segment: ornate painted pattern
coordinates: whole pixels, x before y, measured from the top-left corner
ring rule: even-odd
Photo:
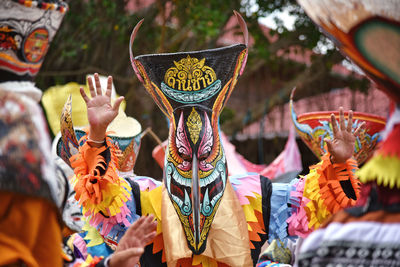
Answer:
[[[201,59],[193,58],[188,55],[187,57],[182,59],[178,62],[174,61],[175,66],[168,69],[165,74],[164,80],[166,84],[170,87],[180,91],[197,91],[210,85],[216,80],[216,75],[214,70],[210,67],[205,65],[205,58]]]
[[[326,151],[324,139],[325,138],[333,139],[332,125],[329,120],[318,119],[319,126],[312,129],[308,136],[312,138],[307,138],[308,145],[315,149],[312,151],[318,151],[318,156],[321,157]],[[366,129],[362,129],[359,135],[356,139],[354,150],[354,155],[358,160],[360,162],[364,162],[368,157],[371,151],[376,145],[379,139],[379,133],[377,132],[373,133],[372,135],[368,133]],[[352,128],[355,129],[364,121],[360,120],[355,120],[353,123]]]
[[[201,118],[194,108],[193,108],[188,118],[187,125],[189,131],[190,137],[193,143],[196,144],[199,138],[200,133],[202,126]]]
[[[40,68],[44,58],[48,50],[50,43],[54,37],[61,23],[67,9],[67,5],[62,2],[56,3],[46,3],[46,1],[18,1],[4,0],[0,2],[0,70],[12,73],[14,75],[22,77],[35,77]]]
[[[290,108],[292,120],[298,133],[303,141],[313,152],[320,159],[326,151],[324,138],[333,139],[332,125],[330,119],[330,114],[333,113],[338,117],[338,112],[316,112],[301,114],[298,117],[294,110],[292,97],[293,97],[294,92],[293,90],[290,102]],[[359,164],[363,163],[371,154],[380,138],[379,132],[385,128],[385,119],[381,117],[369,114],[358,112],[353,112],[353,120],[352,129],[355,130],[361,123],[365,122],[365,127],[361,130],[360,134],[356,137],[356,141],[353,155]],[[345,123],[346,127],[348,122],[346,119]],[[345,113],[345,117],[347,117],[348,113]]]
[[[161,90],[169,97],[178,102],[186,104],[193,103],[198,103],[206,100],[210,98],[220,91],[221,87],[221,81],[216,79],[215,71],[210,67],[205,65],[205,58],[200,60],[189,55],[185,58],[183,58],[177,62],[173,60],[174,66],[167,70],[164,77],[164,82],[161,83]]]
[[[164,83],[161,84],[161,90],[169,97],[180,103],[196,103],[204,101],[212,97],[220,91],[221,87],[221,82],[222,81],[218,80],[206,88],[200,91],[197,91],[194,95],[193,91],[178,91],[171,88]]]
[[[167,157],[167,162],[165,170],[165,183],[174,207],[183,225],[188,243],[197,251],[204,247],[210,226],[214,217],[224,191],[227,173],[226,168],[226,160],[221,146],[214,147],[214,136],[210,121],[206,112],[204,112],[202,118],[193,106],[185,124],[183,112],[181,112],[176,130],[176,135],[174,139],[175,146],[172,146]],[[198,161],[198,169],[195,174],[198,175],[198,180],[201,194],[199,211],[200,223],[199,235],[196,242],[195,232],[197,231],[192,219],[194,209],[192,200],[193,196],[193,165],[193,156],[194,152]],[[218,156],[211,160],[209,158],[210,152],[214,149],[218,149]],[[200,136],[200,130],[204,132]],[[193,146],[198,143],[197,147]]]

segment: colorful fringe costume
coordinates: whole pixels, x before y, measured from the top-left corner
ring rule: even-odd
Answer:
[[[300,249],[299,266],[400,266],[400,79],[399,68],[394,66],[400,59],[399,49],[400,45],[399,33],[400,29],[400,5],[398,1],[391,2],[350,0],[346,2],[335,0],[298,0],[306,12],[336,43],[341,51],[363,70],[366,74],[370,78],[397,103],[382,133],[382,140],[375,153],[356,174],[362,183],[359,201],[357,207],[345,209],[332,216],[322,227],[311,234],[303,243]]]
[[[189,256],[185,259],[177,259],[175,265],[180,266],[236,266],[251,265],[257,261],[261,246],[267,240],[271,243],[275,238],[286,242],[287,238],[298,236],[304,237],[319,227],[323,220],[340,209],[354,205],[355,200],[345,194],[339,181],[349,181],[352,185],[358,198],[358,184],[353,174],[356,169],[356,164],[353,159],[343,164],[331,164],[327,153],[321,162],[312,168],[307,176],[295,180],[290,184],[271,183],[267,178],[254,174],[228,177],[227,187],[221,202],[218,213],[213,223],[209,238],[212,236],[211,247],[218,242],[225,242],[223,248],[213,247],[218,253],[206,255],[192,255],[186,244],[184,233],[178,225],[179,221],[168,198],[164,187],[150,178],[137,176],[124,178],[119,177],[114,164],[117,155],[113,145],[107,142],[109,146],[98,149],[92,148],[86,143],[80,148],[80,153],[73,159],[76,174],[75,189],[88,221],[84,229],[86,233],[74,236],[73,245],[83,256],[106,256],[110,254],[127,227],[132,223],[132,217],[148,214],[153,214],[159,223],[157,229],[157,235],[153,243],[146,248],[143,258],[143,266],[157,266],[166,261],[167,252],[178,255],[182,252]],[[236,247],[238,240],[243,239],[243,233],[246,241],[230,255],[231,249],[226,248],[230,246]],[[140,191],[132,191],[130,184],[135,183],[140,186]],[[91,181],[98,180],[99,189],[93,189]],[[103,175],[92,175],[100,169],[107,171]],[[180,246],[181,251],[175,251],[174,246]],[[104,164],[108,167],[95,169]],[[251,251],[250,262],[246,259]],[[238,256],[237,252],[241,252],[245,256]],[[110,157],[110,161],[106,162],[105,157]],[[240,227],[230,222],[240,223]],[[109,156],[103,151],[109,151]]]
[[[297,236],[304,238],[310,233],[310,229],[318,229],[325,219],[336,213],[344,208],[354,206],[359,198],[359,181],[354,177],[355,173],[347,173],[346,170],[356,165],[356,161],[362,164],[365,160],[371,156],[380,137],[379,131],[383,129],[385,125],[385,119],[371,114],[357,112],[353,114],[354,122],[351,129],[356,129],[361,123],[365,123],[365,126],[356,138],[353,155],[356,160],[351,160],[347,161],[349,165],[345,168],[333,165],[336,173],[337,179],[332,180],[328,179],[321,173],[312,168],[307,178],[295,183],[295,190],[291,192],[291,198],[290,203],[295,211],[296,215],[291,217],[287,220],[288,226],[288,231],[290,235]],[[293,96],[296,89],[293,89],[290,101],[290,110],[295,128],[302,140],[322,162],[316,165],[327,164],[328,160],[326,153],[327,149],[325,142],[325,138],[334,139],[330,115],[338,112],[332,111],[314,112],[302,114],[298,117],[294,110]],[[265,264],[270,263],[272,258],[275,262],[296,262],[295,256],[291,261],[285,259],[290,255],[292,250],[297,254],[303,240],[301,239],[294,242],[290,242],[287,246],[280,244],[274,240],[261,255],[259,263]],[[322,200],[325,205],[318,205]],[[316,214],[317,209],[322,216]],[[308,189],[304,190],[305,185]],[[309,220],[304,222],[305,218]]]
[[[305,236],[319,227],[324,219],[341,209],[354,205],[359,192],[358,183],[354,176],[358,164],[351,159],[341,164],[331,164],[329,154],[325,155],[320,163],[312,167],[308,175],[295,180],[290,184],[274,184],[267,178],[256,174],[228,177],[225,154],[219,137],[219,115],[246,64],[248,32],[244,22],[239,14],[235,12],[245,37],[245,43],[211,50],[131,57],[132,65],[140,80],[170,121],[169,141],[165,159],[163,183],[159,184],[150,178],[135,176],[119,177],[117,162],[119,151],[108,137],[105,146],[98,148],[91,148],[82,137],[78,152],[71,161],[76,173],[75,184],[76,196],[82,206],[84,215],[87,219],[86,232],[77,236],[71,241],[77,256],[108,256],[115,247],[127,228],[137,216],[153,214],[158,221],[157,235],[152,243],[147,246],[141,260],[141,266],[222,266],[256,266],[262,244],[278,239],[284,243],[297,235]],[[136,35],[141,22],[135,28],[131,37],[131,46]]]
[[[70,266],[101,266],[104,262],[103,257],[111,253],[116,247],[126,228],[139,217],[136,213],[135,199],[132,198],[132,190],[139,192],[138,184],[129,183],[124,179],[115,176],[116,172],[125,177],[134,177],[133,170],[140,147],[141,139],[146,132],[141,132],[141,126],[134,118],[126,116],[122,109],[108,128],[110,135],[106,141],[107,148],[90,148],[84,153],[81,146],[88,147],[86,140],[87,133],[82,130],[74,130],[72,123],[72,100],[69,96],[64,106],[61,118],[61,137],[53,142],[56,152],[70,167],[74,168],[75,173],[84,173],[90,169],[89,175],[82,179],[74,177],[70,181],[74,188],[74,198],[78,201],[76,204],[72,203],[70,208],[75,209],[74,204],[79,207],[83,216],[81,223],[84,224],[79,233],[74,234],[64,242],[65,263]],[[94,154],[107,155],[105,159],[101,156],[90,157]],[[114,155],[111,161],[110,154]],[[96,225],[95,229],[90,225]],[[80,150],[81,156],[77,155]],[[99,175],[103,178],[98,180]],[[106,216],[103,214],[111,214]]]
[[[299,266],[325,266],[332,263],[346,265],[351,264],[369,266],[398,266],[400,259],[400,188],[399,184],[400,170],[400,151],[399,147],[400,133],[400,110],[398,107],[388,123],[393,125],[393,129],[387,129],[389,133],[375,154],[356,174],[364,184],[362,186],[359,206],[340,211],[328,220],[321,228],[310,235],[304,242],[301,248],[299,262]]]

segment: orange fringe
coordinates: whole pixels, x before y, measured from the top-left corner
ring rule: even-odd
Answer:
[[[322,156],[320,163],[311,167],[310,172],[306,177],[306,179],[303,196],[311,201],[306,204],[305,209],[309,223],[308,227],[313,230],[318,229],[325,219],[335,213],[342,209],[355,205],[356,201],[347,197],[342,188],[339,181],[350,180],[357,198],[358,198],[360,193],[360,183],[354,174],[357,169],[357,162],[353,159],[349,159],[344,163],[336,164],[332,164],[330,160],[330,154],[328,152]]]
[[[255,249],[255,247],[252,242],[253,241],[257,241],[255,242],[261,241],[259,234],[265,234],[264,223],[262,215],[262,212],[258,211],[259,210],[254,210],[254,215],[256,216],[257,220],[257,222],[251,222],[249,221],[247,222],[251,229],[248,230],[250,243],[250,247],[251,249]]]
[[[260,195],[255,193],[254,192],[254,196],[247,196],[249,203],[250,204],[242,205],[242,209],[246,206],[250,208],[243,212],[250,217],[246,217],[248,228],[249,241],[250,249],[255,249],[255,247],[252,241],[256,242],[261,241],[259,234],[266,234],[262,213],[262,205],[261,203],[262,199]],[[253,214],[256,219],[257,220],[253,222],[251,218]],[[246,211],[253,213],[251,214],[246,214]]]
[[[353,159],[349,159],[344,163],[340,163],[330,164],[330,156],[327,152],[322,158],[322,167],[317,169],[317,173],[320,175],[319,179],[320,193],[323,200],[329,212],[333,214],[337,212],[342,209],[355,205],[356,202],[357,201],[347,197],[340,184],[340,181],[350,180],[356,195],[356,199],[358,199],[360,190],[360,184],[359,180],[355,176],[355,171],[358,170],[357,161]]]
[[[106,146],[98,148],[92,147],[85,141],[84,145],[79,147],[79,153],[70,157],[71,165],[77,178],[77,182],[74,187],[76,194],[75,198],[77,199],[82,206],[89,202],[93,204],[98,204],[103,200],[101,192],[101,188],[106,188],[108,183],[119,183],[119,178],[115,171],[118,169],[118,157],[121,153],[117,146],[114,145],[111,138],[106,137]],[[101,153],[105,151],[108,147],[110,150],[111,159],[107,168],[106,162]],[[80,142],[87,140],[87,135],[81,138]],[[104,176],[100,176],[100,170],[105,172]],[[94,158],[93,155],[97,155]]]
[[[155,254],[161,251],[162,251],[162,263],[165,263],[166,261],[166,257],[164,247],[163,234],[161,233],[154,238],[153,243],[153,254]]]

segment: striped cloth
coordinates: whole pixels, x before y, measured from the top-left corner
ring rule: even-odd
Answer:
[[[399,189],[390,189],[377,186],[374,184],[369,194],[369,198],[365,205],[348,209],[340,212],[335,215],[322,227],[311,234],[304,242],[300,250],[299,261],[299,266],[400,266],[400,193]]]

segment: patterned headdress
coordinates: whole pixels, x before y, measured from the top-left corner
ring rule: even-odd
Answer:
[[[50,44],[56,33],[61,23],[67,9],[67,5],[62,1],[46,0],[47,1],[3,0],[0,4],[0,82],[9,81],[32,81],[39,71]]]
[[[200,51],[145,55],[134,57],[132,53],[132,45],[138,30],[143,21],[137,24],[131,35],[130,49],[132,66],[137,76],[162,111],[168,118],[170,122],[170,129],[163,174],[164,184],[174,208],[182,224],[187,240],[188,246],[194,254],[200,254],[205,250],[208,234],[225,189],[227,182],[227,174],[226,159],[219,135],[219,116],[246,64],[248,36],[246,25],[241,16],[235,13],[245,37],[245,44],[238,44],[226,47]]]
[[[107,130],[114,144],[116,144],[121,151],[121,155],[119,155],[118,161],[119,171],[130,173],[132,172],[139,152],[142,136],[140,123],[132,117],[128,117],[121,109],[117,116],[109,126]],[[86,131],[79,129],[74,129],[72,121],[72,101],[70,96],[64,106],[61,116],[60,125],[61,137],[57,143],[56,154],[64,160],[71,167],[70,158],[78,152],[79,145],[81,147],[86,140],[81,138],[86,136]]]
[[[54,163],[49,153],[50,147],[45,121],[39,106],[33,100],[39,102],[42,92],[31,82],[38,72],[48,48],[60,25],[67,9],[67,5],[63,1],[47,0],[40,1],[8,0],[1,0],[0,5],[0,158],[0,190],[11,191],[33,196],[44,197],[60,205],[62,201],[59,196],[55,180]]]
[[[333,134],[330,116],[332,113],[338,116],[338,111],[325,111],[304,113],[297,116],[294,109],[293,98],[295,90],[294,88],[291,94],[290,105],[291,117],[298,134],[302,140],[319,159],[326,153],[326,146],[324,138],[333,139]],[[358,112],[354,112],[352,129],[355,130],[361,123],[365,122],[365,126],[356,138],[354,149],[353,157],[357,160],[358,164],[365,162],[371,155],[380,139],[380,135],[379,132],[384,129],[386,120],[382,117],[366,113]],[[345,112],[345,117],[349,116],[347,112]]]

